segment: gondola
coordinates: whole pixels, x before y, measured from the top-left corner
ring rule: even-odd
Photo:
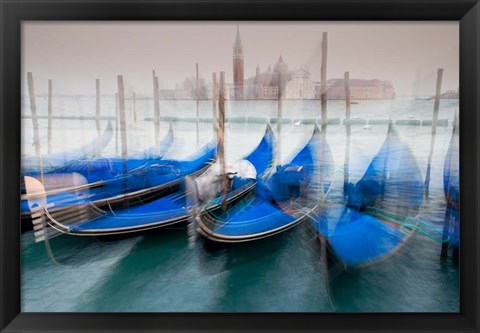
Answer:
[[[276,141],[270,125],[268,124],[264,135],[261,141],[255,150],[242,159],[228,165],[226,172],[229,179],[229,187],[225,199],[225,203],[232,203],[242,198],[254,189],[258,179],[265,179],[271,171],[274,163],[275,155],[274,149]],[[222,205],[223,196],[221,195],[222,189],[219,175],[220,175],[219,165],[218,163],[200,176],[193,182],[189,184],[192,188],[189,192],[190,197],[189,200],[201,209],[214,210]]]
[[[108,144],[113,136],[113,127],[110,121],[109,121],[106,129],[100,138],[96,138],[89,143],[79,148],[67,152],[47,154],[41,157],[42,172],[47,173],[78,160],[98,157],[98,155]],[[26,175],[35,177],[39,174],[38,165],[38,158],[35,156],[22,156],[22,162],[21,175],[26,177]]]
[[[88,200],[101,207],[109,203],[114,204],[122,200],[128,199],[130,194],[136,197],[140,197],[142,193],[148,195],[159,190],[158,186],[164,185],[168,180],[155,180],[148,176],[147,168],[158,169],[158,166],[171,164],[173,161],[164,161],[163,157],[168,151],[172,145],[174,138],[172,126],[160,144],[158,150],[151,148],[135,155],[126,161],[120,158],[97,158],[77,160],[43,174],[43,186],[46,191],[47,203],[55,203],[54,210],[84,202],[86,198],[84,194],[88,192]],[[23,218],[28,218],[30,214],[26,195],[22,195],[21,212]],[[208,164],[209,158],[213,151],[211,144],[210,149],[206,151],[206,156],[200,158],[199,165],[204,166]],[[193,165],[192,169],[197,168]]]
[[[38,201],[39,211],[37,220],[34,220],[34,224],[48,226],[50,232],[58,232],[72,235],[87,236],[104,236],[137,232],[166,226],[186,221],[190,216],[187,208],[185,191],[179,188],[169,194],[151,202],[129,208],[116,209],[108,211],[102,211],[91,205],[78,205],[71,213],[52,214],[48,206],[44,201],[41,195],[32,194],[30,203],[30,207],[34,206]],[[268,129],[258,147],[250,154],[246,158],[251,160],[259,169],[267,169],[273,161],[273,132]],[[37,227],[40,232],[36,235],[37,242],[45,239],[45,228]],[[30,179],[33,188],[40,186],[34,180]],[[171,169],[170,174],[175,174]],[[41,194],[41,189],[36,192]],[[190,174],[191,178],[196,176]],[[74,213],[74,217],[69,216]]]
[[[417,220],[412,218],[417,215],[423,203],[423,197],[424,183],[419,169],[409,148],[400,138],[394,127],[390,124],[385,142],[371,162],[362,178],[354,185],[350,183],[347,188],[347,204],[333,204],[326,208],[312,224],[320,237],[327,244],[328,260],[335,267],[337,272],[349,268],[358,268],[375,263],[387,258],[396,252],[409,238],[413,233],[412,225],[416,225]]]
[[[454,122],[452,135],[449,144],[446,156],[444,163],[443,178],[444,192],[446,200],[446,207],[443,236],[443,240],[448,238],[449,242],[443,245],[442,252],[447,252],[450,244],[452,248],[452,259],[458,262],[459,248],[460,239],[459,235],[460,221],[460,202],[459,179],[459,148],[458,144],[459,134],[459,127],[457,118],[455,118]]]
[[[278,167],[267,179],[257,179],[257,184],[255,190],[241,200],[228,204],[225,211],[219,206],[203,210],[196,218],[198,232],[208,240],[219,243],[233,243],[253,241],[280,233],[306,220],[311,212],[318,208],[322,196],[328,192],[332,182],[333,158],[329,145],[325,143],[323,147],[323,159],[320,159],[321,153],[321,135],[316,125],[314,133],[308,142],[289,163]]]

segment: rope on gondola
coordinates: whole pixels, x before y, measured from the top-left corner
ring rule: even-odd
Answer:
[[[372,216],[381,218],[389,222],[394,223],[400,225],[400,227],[418,232],[423,235],[436,242],[442,243],[446,243],[450,241],[450,237],[448,235],[446,239],[434,237],[424,229],[418,226],[419,224],[424,226],[428,229],[437,234],[443,234],[442,230],[437,229],[435,228],[427,222],[419,218],[415,217],[409,217],[398,214],[391,213],[378,208],[372,207],[368,207],[366,210],[367,213]],[[415,222],[417,223],[410,223]]]

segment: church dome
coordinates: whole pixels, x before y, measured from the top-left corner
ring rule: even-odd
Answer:
[[[282,56],[280,56],[279,60],[277,62],[274,66],[273,71],[277,73],[280,72],[287,72],[288,70],[288,66],[283,60]]]

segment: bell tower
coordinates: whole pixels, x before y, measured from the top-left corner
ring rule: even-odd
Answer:
[[[242,99],[244,96],[243,92],[244,78],[244,66],[243,47],[240,36],[239,30],[239,26],[237,24],[237,31],[236,36],[235,43],[233,47],[233,73],[234,89],[234,93],[235,99]]]

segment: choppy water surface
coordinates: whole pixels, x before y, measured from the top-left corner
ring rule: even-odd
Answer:
[[[440,260],[441,245],[417,233],[399,252],[385,261],[367,268],[344,272],[330,284],[326,284],[319,243],[306,223],[279,235],[256,242],[213,249],[206,246],[201,238],[193,237],[185,224],[123,239],[103,239],[63,236],[51,240],[51,246],[60,266],[49,260],[43,243],[35,244],[32,232],[22,234],[22,311],[101,311],[116,312],[223,311],[376,312],[408,311],[419,312],[457,312],[459,308],[459,269],[448,260]],[[443,187],[443,164],[452,130],[452,120],[458,108],[458,100],[442,100],[438,119],[449,119],[449,125],[438,127],[432,165],[430,195],[419,216],[436,227],[441,228],[445,210]],[[385,101],[365,101],[352,105],[352,118],[377,119],[413,119],[428,120],[432,118],[433,100],[396,99]],[[370,129],[360,125],[352,125],[350,181],[358,181],[381,146],[387,133],[387,125],[372,125]],[[95,122],[91,120],[54,119],[53,125],[52,151],[59,152],[88,143],[96,136]],[[137,123],[133,121],[131,101],[127,101],[128,153],[140,151],[153,145],[153,122],[143,119],[153,117],[152,100],[137,100]],[[226,131],[227,160],[236,160],[252,150],[263,135],[266,124],[256,123],[231,122]],[[331,202],[342,201],[343,171],[346,138],[344,125],[329,125],[327,135],[335,160],[335,182],[327,199]],[[431,130],[430,126],[398,125],[398,131],[413,152],[421,172],[425,174],[429,151]],[[275,117],[277,105],[275,101],[228,101],[227,117]],[[282,160],[286,160],[296,149],[307,141],[314,125],[293,123],[282,126]],[[170,157],[184,157],[196,148],[195,122],[173,122],[176,143],[169,153]],[[95,103],[93,98],[63,98],[54,99],[54,115],[94,115]],[[290,119],[320,117],[320,101],[284,101],[283,116]],[[161,115],[190,118],[195,116],[195,101],[161,101]],[[31,119],[25,118],[22,123],[22,154],[33,155]],[[328,101],[328,118],[344,118],[344,101]],[[212,139],[211,123],[201,122],[200,127],[200,145]],[[114,100],[104,98],[102,102],[102,115],[114,116]],[[201,117],[211,117],[211,101],[201,101],[200,108]],[[37,108],[40,115],[46,115],[46,100],[37,98]],[[45,148],[47,120],[40,119],[42,143]],[[115,156],[115,136],[104,152],[105,156]],[[28,101],[24,102],[22,113],[29,115]],[[170,124],[163,122],[160,129],[165,134]],[[106,128],[107,120],[102,120],[102,128]]]

